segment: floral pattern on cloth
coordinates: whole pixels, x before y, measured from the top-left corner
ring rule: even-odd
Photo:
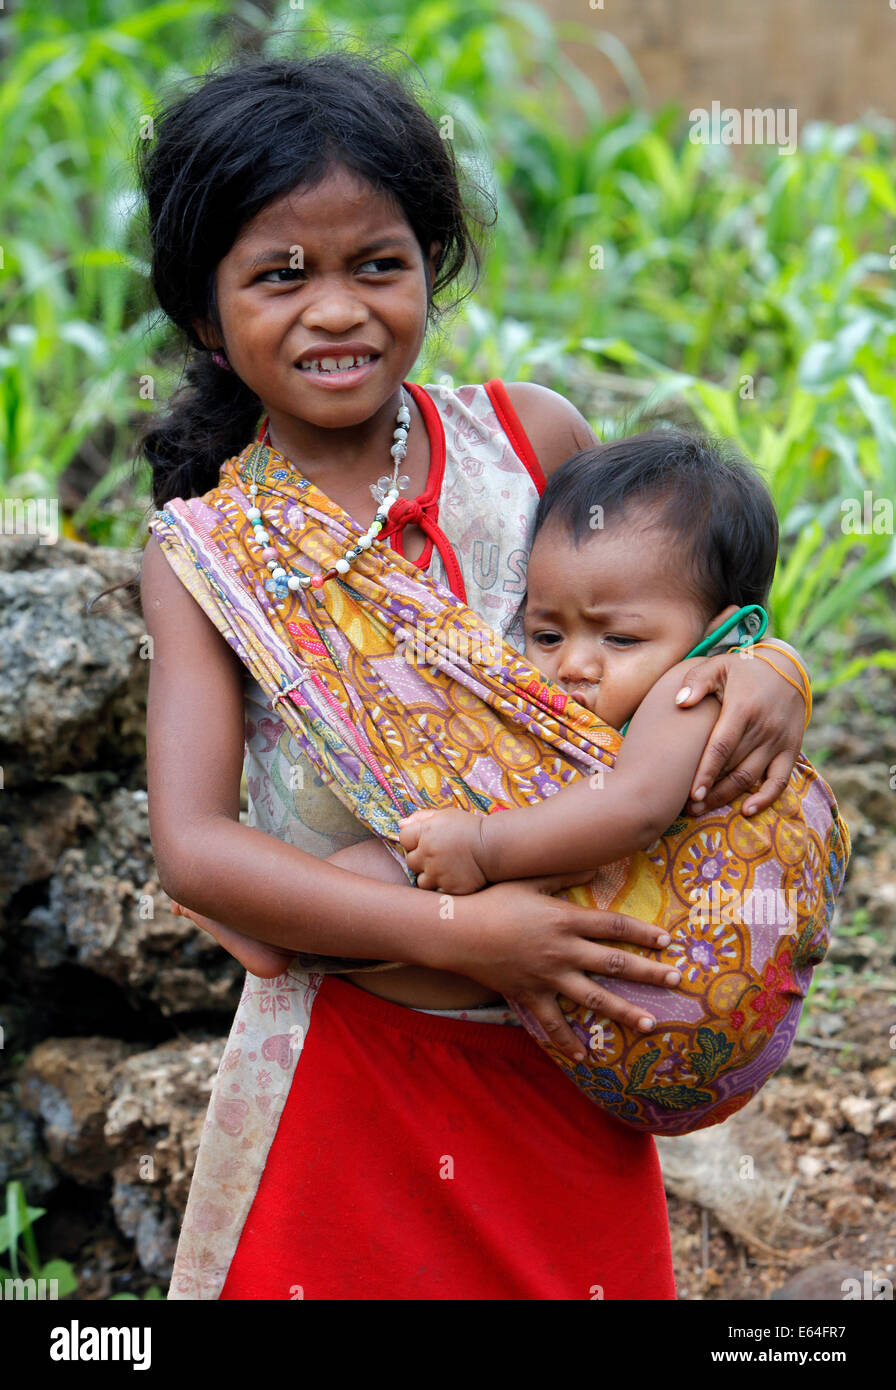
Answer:
[[[267,577],[246,511],[254,482],[270,537],[286,570],[315,576],[327,573],[363,530],[271,448],[256,443],[222,466],[218,487],[198,499],[172,501],[154,517],[153,528],[175,571],[265,690],[305,756],[354,816],[373,830],[405,868],[396,821],[418,807],[454,807],[482,814],[538,801],[585,775],[599,778],[614,762],[622,737],[533,667],[451,591],[379,541],[361,553],[349,572],[314,588],[290,590],[283,578]],[[849,837],[830,789],[802,755],[775,806],[747,819],[737,802],[694,820],[682,817],[649,849],[598,870],[590,884],[559,894],[583,905],[619,911],[663,924],[673,940],[659,958],[683,969],[682,988],[672,992],[623,980],[609,983],[611,990],[650,1009],[658,1025],[646,1034],[609,1021],[561,998],[561,1007],[589,1055],[578,1067],[559,1053],[524,1006],[508,999],[523,1023],[578,1088],[625,1123],[654,1133],[679,1134],[719,1122],[748,1101],[781,1063],[792,1043],[813,968],[826,952],[833,909],[849,856]]]

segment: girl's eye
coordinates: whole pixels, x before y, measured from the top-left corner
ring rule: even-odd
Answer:
[[[260,282],[269,282],[277,284],[284,284],[292,282],[287,279],[271,278],[284,276],[289,277],[304,274],[302,268],[285,266],[276,268],[262,274],[258,278]]]
[[[285,284],[292,283],[295,276],[305,274],[303,267],[277,267],[258,276],[259,281],[277,284]],[[364,263],[358,268],[364,273],[371,273],[369,267],[378,267],[385,268],[372,272],[378,274],[387,273],[391,270],[402,266],[402,262],[396,258],[377,258]]]
[[[609,634],[602,640],[606,643],[626,648],[639,644],[640,639]]]
[[[532,641],[541,646],[552,647],[562,640],[559,634],[550,632],[540,632],[532,635]]]
[[[373,266],[400,267],[402,263],[396,258],[378,258],[365,263],[359,268],[363,271],[368,266]]]

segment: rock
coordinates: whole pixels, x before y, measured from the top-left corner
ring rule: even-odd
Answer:
[[[115,1069],[115,1094],[107,1113],[104,1136],[116,1155],[112,1204],[120,1228],[134,1240],[142,1269],[160,1278],[169,1278],[212,1085],[227,1039],[178,1040],[132,1056]]]
[[[820,1146],[828,1144],[833,1136],[833,1128],[831,1124],[827,1119],[821,1117],[813,1119],[809,1135],[809,1141],[814,1146]]]
[[[113,1067],[135,1049],[134,1045],[110,1038],[90,1037],[86,1038],[47,1039],[34,1048],[26,1059],[18,1079],[16,1090],[23,1109],[41,1122],[43,1143],[50,1161],[63,1173],[88,1187],[102,1185],[112,1165],[113,1155],[104,1135],[107,1108],[114,1094]]]
[[[800,1173],[809,1180],[812,1181],[818,1177],[824,1170],[825,1165],[820,1159],[813,1155],[809,1154],[802,1154],[797,1161],[797,1168]]]
[[[47,904],[32,909],[23,921],[29,948],[42,971],[67,963],[75,963],[121,985],[136,1000],[147,1000],[168,1016],[197,1011],[214,1011],[232,1017],[245,976],[243,968],[189,919],[172,915],[167,895],[160,890],[150,844],[146,791],[117,787],[96,796],[91,824],[84,819],[80,841],[62,851],[50,880]]]
[[[130,768],[142,766],[145,754],[145,697],[148,663],[140,654],[145,627],[139,607],[123,603],[121,594],[102,599],[88,615],[86,605],[109,585],[131,577],[139,567],[139,552],[115,551],[61,539],[51,545],[41,545],[37,536],[0,536],[0,651],[16,652],[16,660],[0,666],[0,759],[6,789],[23,787],[59,774],[95,767]]]
[[[24,1111],[9,1118],[23,1136],[31,1124],[32,1160],[36,1127],[55,1169],[87,1187],[101,1186],[112,1177],[112,1208],[122,1233],[133,1241],[142,1269],[159,1278],[169,1277],[212,1085],[227,1039],[183,1037],[147,1050],[108,1037],[47,1039],[29,1053],[16,1087]],[[57,1181],[47,1165],[51,1186]],[[4,1127],[0,1110],[0,1135]]]
[[[28,794],[7,788],[0,797],[0,924],[3,920],[5,904],[21,889],[49,878],[62,851],[77,840],[82,831],[95,825],[96,817],[88,798],[63,785],[53,782],[29,788]]]
[[[137,1258],[144,1271],[166,1281],[170,1280],[183,1211],[166,1210],[162,1196],[145,1187],[116,1182],[112,1194],[112,1209],[121,1232],[134,1241]]]
[[[850,1263],[838,1260],[822,1262],[798,1273],[770,1295],[772,1301],[806,1300],[811,1301],[841,1301],[844,1296],[843,1284],[850,1279],[858,1279],[861,1285],[863,1271]]]
[[[867,1098],[847,1096],[840,1100],[840,1110],[853,1130],[860,1134],[868,1136],[873,1133],[875,1122],[875,1103]]]
[[[825,1210],[828,1220],[836,1227],[861,1226],[865,1219],[869,1199],[860,1197],[853,1193],[846,1192],[831,1197],[826,1204]]]
[[[891,1100],[884,1103],[876,1116],[876,1129],[878,1133],[886,1133],[891,1134],[896,1133],[896,1100]]]
[[[18,1180],[22,1182],[30,1201],[53,1190],[58,1180],[53,1168],[39,1148],[37,1140],[37,1125],[34,1119],[17,1105],[12,1095],[0,1093],[0,1188],[5,1189],[10,1180]]]
[[[873,1068],[867,1075],[877,1094],[882,1097],[891,1096],[896,1089],[896,1065],[890,1064]]]
[[[776,1245],[788,1240],[791,1234],[789,1214],[781,1205],[793,1177],[786,1169],[788,1144],[786,1132],[759,1110],[750,1105],[719,1126],[672,1138],[658,1135],[655,1140],[667,1194],[694,1203],[710,1212],[723,1228],[746,1243],[767,1242],[770,1234]],[[773,1078],[766,1088],[778,1086],[778,1078]]]
[[[890,785],[890,761],[880,760],[868,765],[856,766],[833,766],[825,770],[825,776],[839,804],[844,807],[849,806],[855,807],[878,828],[896,828],[896,792]],[[849,816],[848,811],[844,810],[847,820]]]

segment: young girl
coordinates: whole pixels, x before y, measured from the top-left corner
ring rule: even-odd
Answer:
[[[633,918],[582,910],[547,895],[581,876],[518,880],[458,900],[452,921],[439,921],[432,895],[398,883],[372,883],[322,857],[368,835],[311,773],[285,784],[281,769],[300,763],[278,718],[150,538],[143,559],[142,601],[153,648],[147,728],[150,828],[161,884],[175,899],[249,937],[302,952],[303,969],[271,981],[249,977],[212,1093],[169,1294],[170,1298],[561,1299],[675,1297],[664,1194],[653,1140],[621,1129],[574,1089],[514,1020],[501,997],[527,994],[543,1027],[563,1030],[557,990],[583,1003],[596,991],[588,971],[664,985],[668,968],[594,944],[593,936],[660,947],[663,933]],[[452,586],[500,632],[511,632],[523,593],[532,522],[543,478],[595,437],[581,415],[553,392],[521,384],[426,389],[407,382],[441,291],[476,257],[450,146],[399,81],[362,59],[334,52],[306,61],[259,61],[210,78],[160,116],[143,166],[158,302],[191,343],[186,387],[146,441],[156,505],[209,492],[224,461],[247,446],[265,415],[273,448],[353,518],[372,519],[371,485],[389,468],[403,383],[411,398],[403,468],[409,482],[382,541]],[[789,777],[804,724],[803,697],[764,664],[720,657],[691,672],[689,703],[714,690],[725,698],[692,789],[709,808],[763,779],[754,802],[767,807]],[[607,994],[607,1015],[636,1024],[641,1011]],[[250,800],[249,824],[238,819],[244,743]]]
[[[396,630],[396,653],[412,664],[413,674],[391,678],[407,728],[406,752],[446,779],[408,783],[407,793],[466,809],[426,810],[396,822],[365,800],[358,807],[379,836],[332,857],[353,872],[402,881],[389,841],[399,840],[416,886],[448,895],[478,892],[485,884],[552,872],[594,869],[594,880],[571,894],[574,901],[642,914],[671,934],[662,959],[685,973],[680,993],[622,981],[607,988],[655,1015],[657,1024],[647,1036],[623,1025],[606,1026],[598,1011],[561,1005],[584,1050],[575,1067],[536,1029],[531,1030],[577,1086],[616,1117],[653,1133],[679,1134],[723,1120],[749,1101],[783,1061],[793,1041],[813,970],[827,950],[831,917],[848,858],[849,838],[830,790],[803,756],[776,805],[747,820],[741,797],[712,814],[690,819],[680,814],[715,713],[711,701],[683,710],[671,702],[694,658],[740,628],[760,635],[777,552],[777,519],[765,483],[730,448],[680,431],[660,430],[582,452],[553,475],[539,503],[527,574],[525,665],[493,636],[486,660],[476,660],[478,615],[467,609],[473,642],[439,619],[438,598],[425,610],[430,642],[405,643],[406,618]],[[389,720],[390,683],[383,683],[383,632],[374,628],[372,648],[360,628],[341,658],[362,739]],[[611,767],[564,784],[557,776],[558,718],[613,755]],[[502,722],[521,692],[551,713],[534,748],[517,747],[507,783],[491,756],[523,722]],[[290,964],[282,952],[230,933],[233,952],[258,976],[280,975]],[[340,592],[341,613],[381,566],[383,581],[395,586],[403,564],[395,555],[387,569],[374,558]],[[473,655],[471,682],[461,661],[448,665],[453,702],[440,703],[450,646]],[[308,611],[326,643],[340,640],[317,599]],[[483,682],[486,667],[499,675],[496,706]],[[373,731],[361,711],[372,696],[380,712]],[[354,765],[332,783],[343,791],[357,780]],[[747,657],[770,661],[762,642],[748,647]],[[307,529],[298,570],[315,549]],[[372,649],[373,681],[359,653]],[[529,1027],[525,1001],[509,1000]],[[363,605],[343,628],[363,622]],[[376,766],[378,741],[366,744]],[[374,599],[377,616],[392,611]],[[224,940],[228,929],[206,924]]]

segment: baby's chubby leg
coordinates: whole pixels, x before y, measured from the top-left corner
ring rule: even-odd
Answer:
[[[365,877],[385,882],[409,884],[409,878],[382,841],[376,837],[370,837],[336,852],[328,857],[328,862]]]
[[[172,902],[172,913],[189,918],[209,934],[244,966],[248,972],[262,978],[273,978],[286,973],[295,952],[259,941],[219,922]],[[408,883],[408,878],[381,841],[374,836],[335,852],[328,861],[359,875],[386,882]]]

